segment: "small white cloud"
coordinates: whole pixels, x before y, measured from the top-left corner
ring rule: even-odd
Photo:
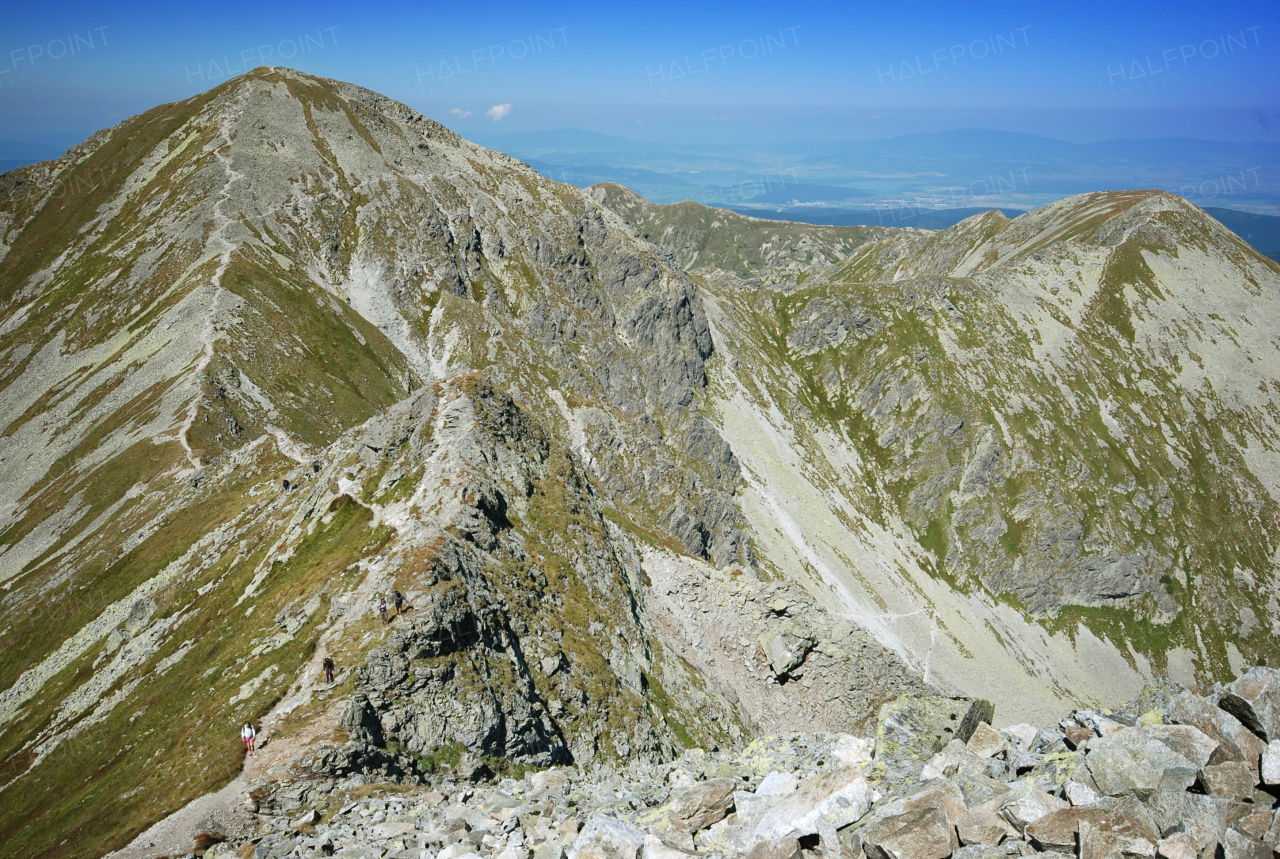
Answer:
[[[460,118],[464,118],[473,114],[473,112],[469,110],[464,110],[464,109],[455,107],[448,112]]]
[[[509,103],[495,105],[486,111],[486,115],[492,118],[494,122],[502,121],[501,119],[511,113],[513,109],[513,105]]]

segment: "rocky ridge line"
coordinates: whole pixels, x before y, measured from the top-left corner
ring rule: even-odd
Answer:
[[[1152,685],[1119,710],[1076,710],[1052,727],[1017,725],[995,730],[989,701],[906,694],[882,706],[874,739],[827,733],[762,736],[740,751],[692,750],[667,765],[636,762],[627,767],[559,768],[497,778],[473,761],[460,761],[417,786],[377,784],[365,776],[328,774],[313,756],[296,761],[294,781],[248,794],[243,819],[253,828],[234,832],[206,831],[192,857],[253,856],[257,859],[307,859],[314,856],[407,859],[652,859],[745,856],[753,859],[980,859],[1013,856],[1194,859],[1271,859],[1280,849],[1280,671],[1258,667],[1202,698],[1166,680]]]

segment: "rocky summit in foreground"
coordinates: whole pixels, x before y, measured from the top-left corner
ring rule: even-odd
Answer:
[[[905,694],[991,700],[1002,723],[1048,723],[1070,707],[1114,707],[1161,675],[1202,693],[1280,659],[1280,270],[1191,203],[1160,191],[1122,191],[1069,198],[1011,221],[989,212],[942,231],[783,225],[689,204],[655,207],[623,188],[562,186],[372,91],[282,68],[261,68],[196,96],[131,118],[49,161],[0,176],[0,856],[99,857],[151,829],[233,814],[244,791],[287,803],[295,765],[331,778],[414,784],[448,768],[513,777],[527,769],[666,767],[693,748],[714,749],[726,763],[766,735],[872,733],[881,707]],[[237,735],[245,720],[260,726],[265,750],[245,759]]]
[[[684,857],[746,856],[750,859],[981,859],[1012,856],[1159,857],[1166,859],[1271,859],[1280,847],[1280,671],[1256,669],[1205,699],[1167,682],[1152,686],[1121,710],[1077,710],[1050,728],[1022,724],[995,730],[990,702],[911,695],[883,705],[874,740],[842,734],[793,734],[758,738],[740,751],[689,750],[669,764],[549,769],[501,779],[471,763],[421,784],[370,785],[363,776],[343,775],[324,755],[295,760],[288,779],[239,795],[238,814],[206,819],[198,834],[199,854],[209,857],[412,859],[680,859]],[[146,832],[126,855],[143,855],[165,831]]]

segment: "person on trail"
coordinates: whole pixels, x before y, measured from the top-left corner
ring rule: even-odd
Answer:
[[[325,656],[322,662],[322,666],[326,682],[331,684],[334,680],[334,676],[335,666],[334,661],[331,656]]]
[[[393,601],[397,616],[401,615],[404,608],[406,608],[405,602],[405,597],[397,590],[393,590]]]
[[[383,623],[389,623],[388,614],[388,608],[384,594],[379,596],[378,611]]]
[[[241,731],[242,740],[249,756],[255,756],[256,732],[254,726],[249,722],[245,722]]]

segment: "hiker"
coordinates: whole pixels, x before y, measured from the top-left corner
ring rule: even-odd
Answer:
[[[405,604],[405,597],[397,590],[393,590],[393,601],[397,616],[401,615],[403,610],[408,607]]]
[[[383,623],[389,623],[388,614],[388,608],[384,594],[379,596],[378,611]]]
[[[334,680],[334,676],[335,666],[334,661],[331,656],[325,656],[322,662],[322,666],[326,682],[332,684]]]
[[[254,727],[250,722],[245,722],[242,728],[241,735],[248,754],[251,756],[255,756],[256,731]]]

